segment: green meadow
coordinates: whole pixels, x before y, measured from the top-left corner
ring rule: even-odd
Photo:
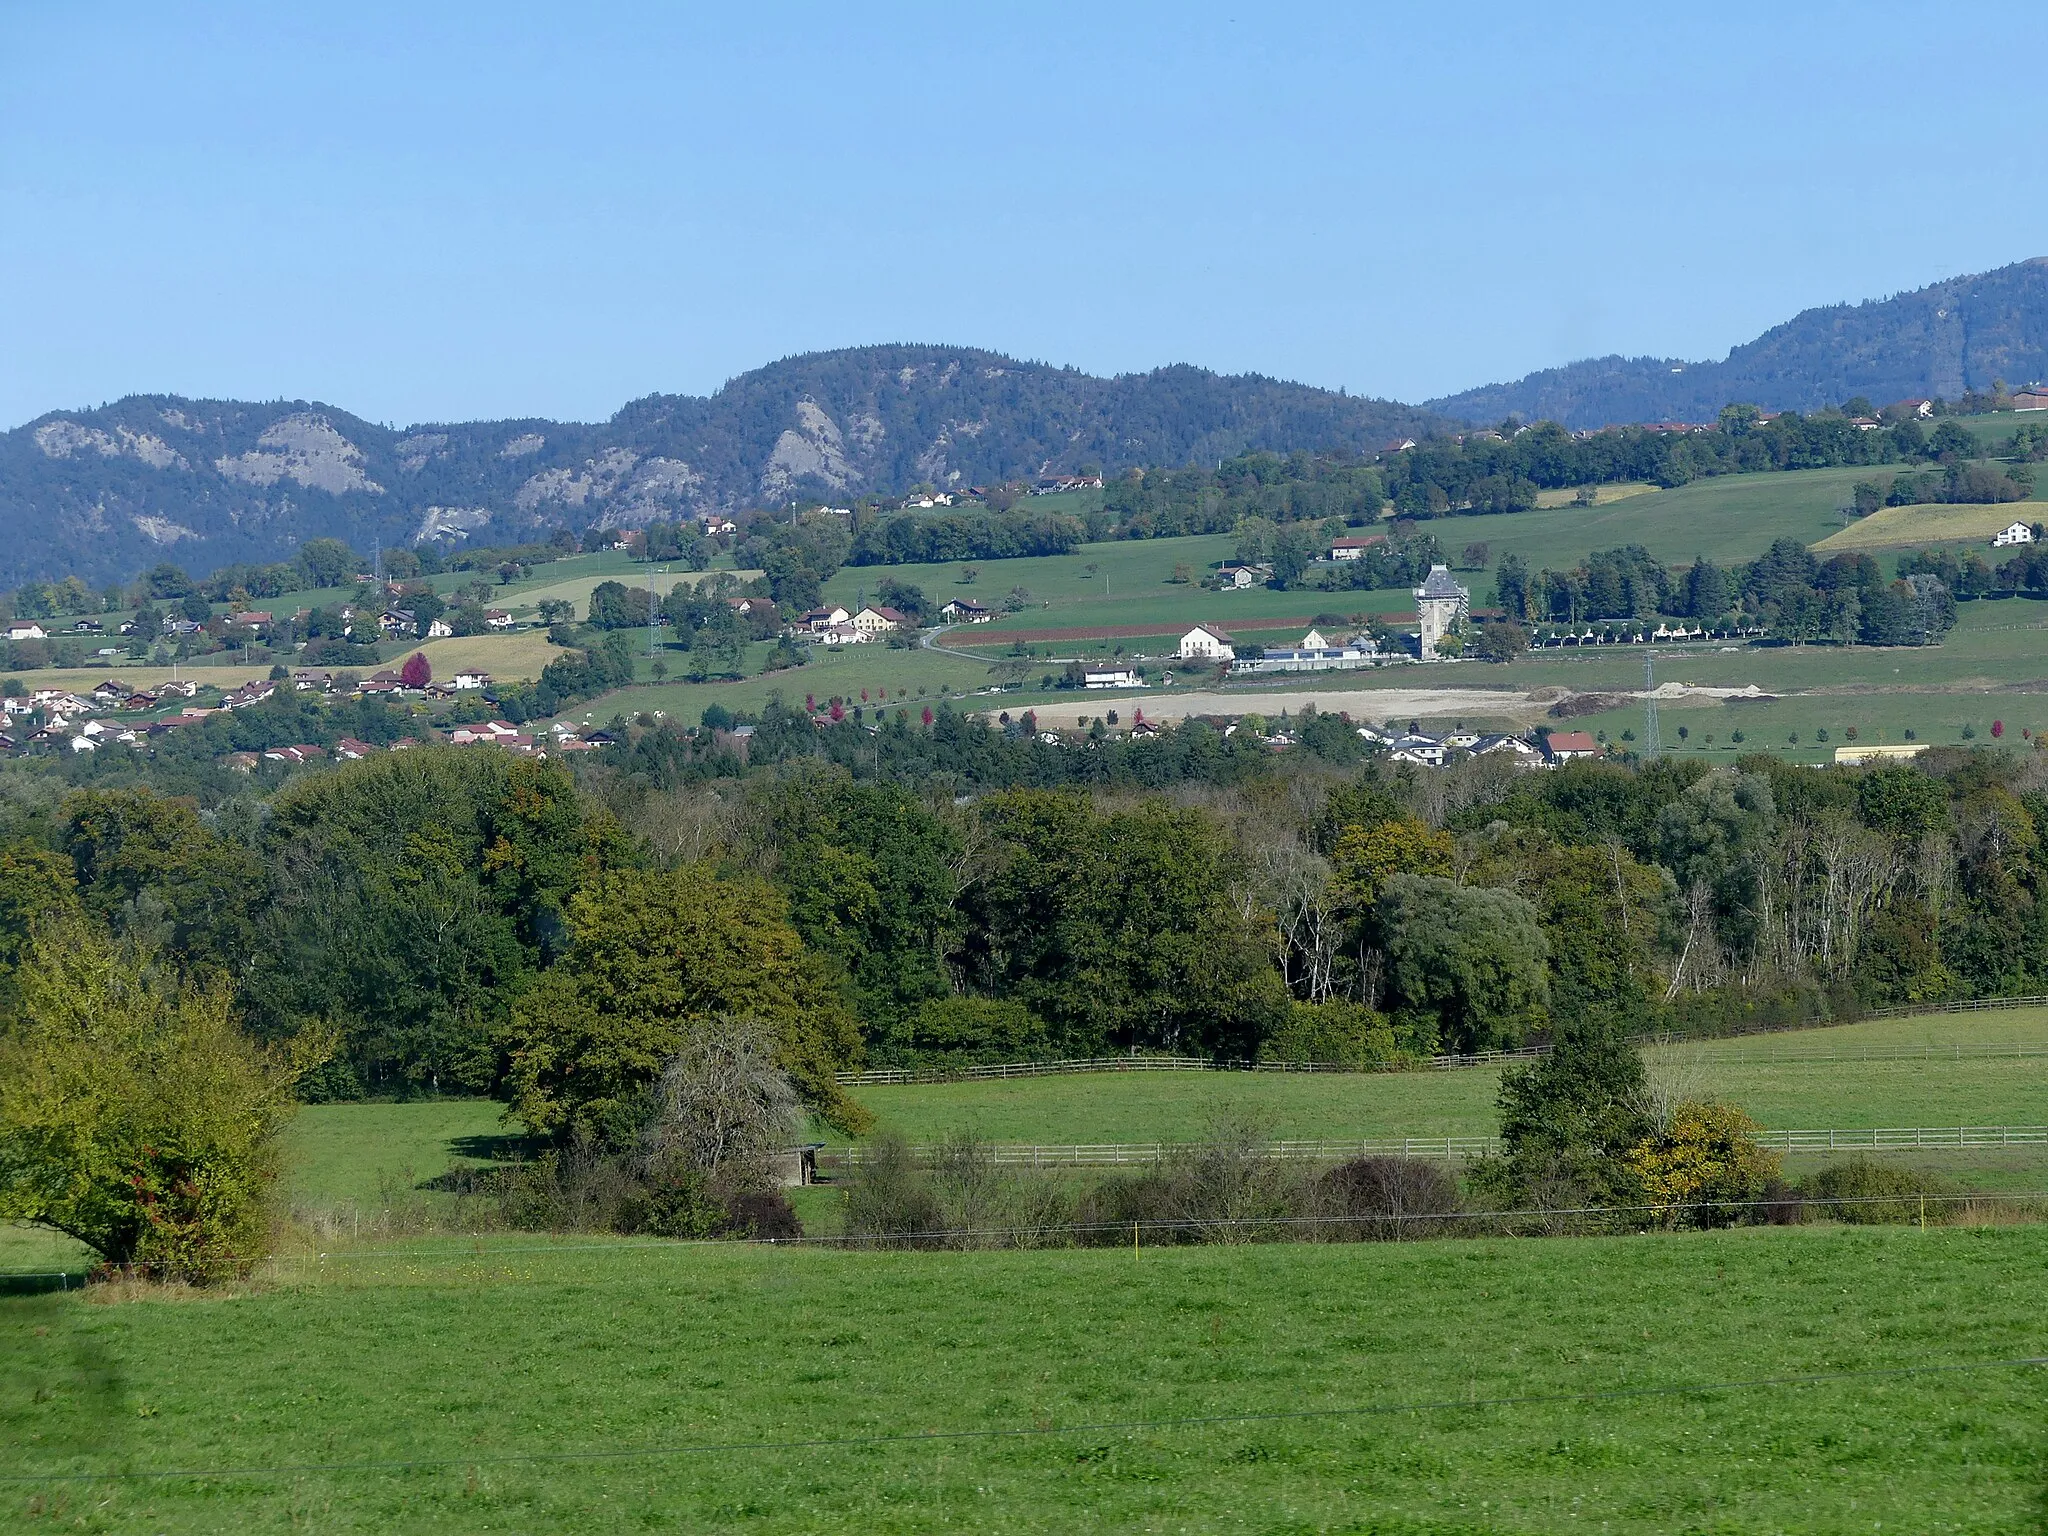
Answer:
[[[147,1533],[400,1530],[873,1532],[1122,1530],[1423,1533],[2012,1531],[2031,1527],[2043,1495],[2039,1367],[2012,1363],[2048,1353],[2038,1294],[2048,1229],[1772,1228],[1650,1237],[960,1253],[878,1253],[524,1239],[333,1251],[227,1299],[88,1301],[71,1294],[0,1300],[0,1507],[16,1527]]]
[[[436,1173],[508,1151],[497,1104],[450,1101],[309,1106],[291,1129],[289,1195],[330,1220],[230,1293],[208,1298],[127,1288],[0,1295],[0,1523],[109,1532],[746,1529],[767,1532],[1128,1529],[1481,1533],[2026,1529],[2046,1491],[2035,1358],[2048,1353],[2038,1297],[2048,1226],[1774,1227],[1624,1237],[920,1253],[434,1232],[431,1221],[362,1238],[335,1213],[409,1199]],[[1129,1073],[857,1090],[886,1127],[920,1139],[965,1129],[1008,1141],[1184,1139],[1221,1114],[1249,1113],[1296,1137],[1491,1132],[1495,1071],[1382,1074]],[[2048,1047],[2048,1008],[1932,1015],[1650,1049],[1652,1072],[1687,1091],[1739,1102],[1767,1126],[2048,1122],[2048,1058],[1958,1059],[1960,1048]],[[1912,1165],[1984,1190],[2041,1191],[2048,1153],[1915,1154]],[[0,1243],[0,1267],[80,1266],[76,1252],[13,1230]],[[811,1231],[835,1230],[833,1189],[798,1191]],[[1854,1059],[1917,1047],[1917,1061]]]

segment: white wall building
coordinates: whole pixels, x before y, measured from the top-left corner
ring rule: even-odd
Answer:
[[[1182,636],[1177,653],[1180,659],[1235,660],[1235,652],[1233,638],[1214,626],[1205,623],[1197,626]]]
[[[1992,541],[1993,547],[2008,547],[2034,543],[2035,537],[2032,526],[2023,522],[2015,521],[1996,534]]]

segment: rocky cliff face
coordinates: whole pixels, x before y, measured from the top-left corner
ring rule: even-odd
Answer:
[[[793,357],[737,378],[711,397],[648,396],[599,425],[532,421],[429,424],[396,432],[326,405],[131,397],[94,411],[55,413],[0,437],[0,586],[76,573],[95,583],[124,579],[164,557],[196,569],[283,557],[307,537],[340,536],[362,549],[428,538],[513,539],[556,524],[618,526],[791,500],[986,482],[1080,468],[1210,461],[1251,447],[1374,450],[1390,436],[1440,424],[1414,409],[1251,376],[1228,378],[1185,367],[1108,380],[968,349],[900,345]]]

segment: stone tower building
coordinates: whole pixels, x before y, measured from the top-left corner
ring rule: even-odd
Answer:
[[[1423,584],[1413,590],[1420,624],[1420,657],[1425,661],[1439,659],[1438,644],[1446,634],[1450,634],[1469,612],[1471,594],[1450,576],[1447,565],[1433,565]]]

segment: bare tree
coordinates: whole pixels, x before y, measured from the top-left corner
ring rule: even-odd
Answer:
[[[700,1025],[666,1066],[657,1086],[656,1111],[645,1132],[644,1149],[649,1167],[682,1165],[716,1183],[741,1188],[766,1183],[770,1156],[792,1145],[802,1133],[804,1121],[798,1097],[787,1075],[774,1062],[775,1037],[768,1027],[751,1018],[717,1014]]]

